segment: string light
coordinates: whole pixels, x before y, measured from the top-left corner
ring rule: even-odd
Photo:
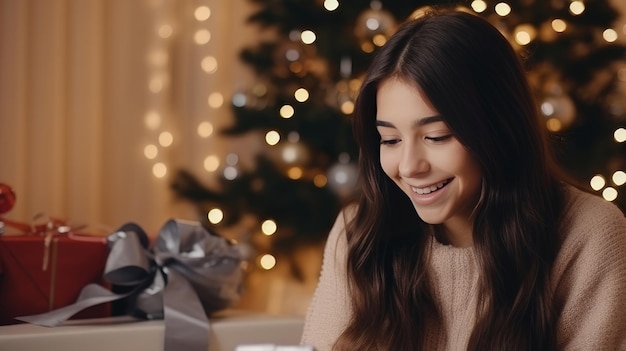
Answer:
[[[613,173],[612,178],[613,183],[617,186],[620,186],[626,183],[626,174],[625,172],[620,170]]]
[[[211,33],[206,29],[201,29],[197,31],[196,32],[194,36],[194,42],[199,45],[203,45],[208,43],[211,39]]]
[[[211,11],[209,7],[205,6],[199,6],[194,12],[194,16],[199,22],[206,21],[211,15]]]
[[[327,177],[323,174],[318,174],[313,178],[313,182],[316,187],[321,188],[322,188],[327,185],[328,181]]]
[[[213,134],[214,129],[213,124],[207,121],[203,121],[198,125],[197,130],[198,135],[202,138],[207,138]]]
[[[354,110],[354,103],[351,101],[343,101],[345,102],[341,103],[340,109],[343,114],[348,115],[352,114]]]
[[[617,198],[618,194],[617,190],[611,187],[608,187],[604,189],[602,193],[603,198],[608,201],[613,201]]]
[[[214,172],[219,168],[220,164],[219,158],[215,155],[208,155],[204,160],[203,165],[204,169],[208,172]]]
[[[159,140],[159,144],[164,147],[168,147],[172,145],[173,141],[173,135],[169,132],[165,131],[161,133],[160,134],[158,140]]]
[[[298,88],[294,94],[295,99],[299,102],[304,102],[308,100],[309,96],[309,92],[304,88]]]
[[[216,109],[222,106],[224,102],[224,98],[222,94],[218,92],[214,92],[209,95],[208,100],[208,104],[211,108]]]
[[[207,56],[202,59],[201,63],[201,67],[206,73],[211,74],[215,73],[216,72],[218,67],[217,60],[215,57],[211,56]]]
[[[535,28],[531,25],[527,24],[522,24],[517,26],[515,30],[515,40],[518,44],[522,45],[526,45],[536,38],[536,32]]]
[[[274,234],[277,230],[277,226],[276,222],[270,219],[268,219],[263,222],[261,226],[261,230],[264,235],[270,236]]]
[[[286,119],[290,118],[294,115],[295,111],[293,107],[290,105],[284,105],[280,108],[279,113],[281,117]]]
[[[314,32],[310,30],[306,30],[301,33],[301,41],[305,44],[311,44],[315,42],[316,38],[316,36]]]
[[[144,154],[146,158],[151,159],[155,159],[158,155],[158,150],[157,146],[153,144],[150,144],[144,147]]]
[[[554,31],[560,33],[564,32],[567,28],[567,25],[565,21],[561,19],[554,19],[553,21],[552,19],[551,25]]]
[[[574,15],[578,15],[582,14],[585,10],[585,6],[583,2],[581,1],[576,0],[576,1],[571,2],[569,8],[570,12]]]
[[[209,211],[208,210],[207,217],[208,221],[213,224],[217,224],[221,222],[224,218],[224,214],[222,210],[218,208],[214,208]]]
[[[502,2],[495,5],[495,11],[499,16],[504,17],[510,14],[511,10],[511,7],[506,3]]]
[[[288,177],[293,180],[297,180],[301,178],[303,176],[303,172],[302,168],[296,166],[288,169],[287,174]]]
[[[608,43],[614,42],[617,40],[618,36],[617,32],[613,29],[609,28],[604,31],[603,32],[602,36],[605,41],[610,42]]]
[[[606,184],[606,182],[603,176],[601,175],[596,175],[592,177],[590,181],[590,185],[593,190],[598,191],[602,189]]]
[[[339,6],[339,2],[336,0],[325,0],[323,5],[325,9],[329,11],[332,11],[336,10]]]
[[[273,146],[277,144],[280,140],[280,134],[276,131],[273,130],[266,133],[265,140],[268,145]]]
[[[152,169],[153,173],[154,176],[158,178],[163,178],[167,173],[167,168],[165,164],[161,162],[157,162],[159,163],[154,164]]]
[[[275,257],[270,254],[266,254],[262,256],[261,256],[259,260],[259,264],[263,269],[268,270],[273,269],[277,262]]]
[[[478,13],[482,13],[483,12],[487,9],[487,5],[485,1],[480,0],[476,0],[471,3],[471,5],[472,9],[476,12]]]
[[[626,129],[624,128],[618,128],[614,133],[614,138],[616,142],[621,143],[626,141]]]

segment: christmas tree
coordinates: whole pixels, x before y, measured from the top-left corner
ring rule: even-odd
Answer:
[[[251,215],[260,224],[270,219],[275,238],[264,248],[278,254],[288,252],[295,245],[323,241],[340,208],[349,201],[355,186],[357,152],[351,136],[351,113],[360,82],[373,56],[403,21],[431,5],[459,5],[487,19],[501,30],[524,59],[538,106],[554,139],[559,162],[576,179],[602,193],[606,199],[625,209],[626,190],[619,188],[626,180],[624,171],[626,108],[626,48],[617,41],[619,34],[613,27],[618,14],[608,1],[535,0],[424,1],[390,0],[374,1],[299,0],[253,0],[257,10],[249,19],[249,23],[272,35],[241,52],[241,59],[253,69],[256,75],[256,84],[232,97],[234,123],[221,133],[234,136],[256,131],[265,136],[268,150],[258,154],[255,166],[237,174],[225,172],[218,187],[210,188],[195,175],[185,170],[179,172],[172,185],[174,192],[197,206],[200,218],[209,226],[230,226]],[[218,224],[210,224],[205,215],[211,208],[221,208],[225,219]]]

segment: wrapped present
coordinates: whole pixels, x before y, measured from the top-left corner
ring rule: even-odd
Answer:
[[[127,306],[126,314],[142,319],[164,319],[164,351],[206,351],[209,344],[209,316],[215,312],[224,309],[240,297],[243,279],[243,262],[241,252],[235,243],[208,231],[197,222],[170,219],[165,223],[152,244],[142,227],[134,223],[126,223],[108,237],[110,251],[103,276],[111,285],[124,288],[124,292],[113,292],[97,284],[90,284],[84,287],[75,303],[43,314],[17,317],[20,320],[42,326],[53,327],[61,324],[75,314],[103,303],[124,301]]]
[[[72,233],[60,233],[55,231],[44,234],[8,235],[0,235],[0,324],[9,324],[16,323],[15,317],[46,312],[74,303],[79,296],[81,289],[86,285],[91,283],[106,284],[102,277],[108,253],[106,238]],[[110,316],[110,304],[103,304],[78,313],[72,318],[90,318]]]

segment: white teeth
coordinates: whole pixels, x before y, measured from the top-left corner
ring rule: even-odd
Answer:
[[[411,187],[414,192],[421,195],[424,194],[428,194],[442,188],[443,187],[449,182],[447,180],[436,184],[429,187],[421,188]]]

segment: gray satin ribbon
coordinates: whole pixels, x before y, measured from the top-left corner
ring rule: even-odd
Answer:
[[[191,351],[207,351],[209,343],[209,324],[208,315],[225,308],[240,296],[243,278],[241,253],[237,247],[223,238],[209,233],[199,223],[172,219],[166,222],[159,232],[154,246],[150,249],[148,238],[142,228],[133,223],[127,223],[108,237],[110,249],[106,264],[104,278],[113,285],[126,286],[130,291],[123,294],[116,294],[96,284],[86,285],[75,304],[41,314],[15,318],[29,323],[50,327],[57,326],[82,310],[95,305],[127,298],[130,306],[128,314],[145,319],[164,319],[165,328],[164,339],[164,351],[186,350]]]

